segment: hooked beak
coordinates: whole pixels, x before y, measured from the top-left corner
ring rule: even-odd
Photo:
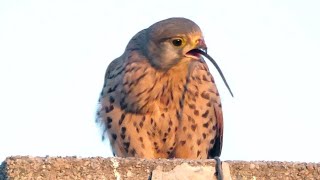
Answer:
[[[207,47],[204,40],[203,39],[199,39],[196,41],[196,45],[195,48],[194,48],[190,50],[186,53],[186,56],[193,58],[198,59],[200,58],[201,54],[207,54]]]

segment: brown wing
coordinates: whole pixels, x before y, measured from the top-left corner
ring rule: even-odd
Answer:
[[[210,142],[207,159],[208,158],[213,158],[217,156],[219,157],[221,155],[223,140],[223,117],[220,96],[213,77],[210,73],[209,69],[205,61],[201,59],[201,65],[194,69],[192,74],[194,74],[196,78],[198,75],[198,77],[197,81],[201,83],[198,86],[200,90],[201,86],[203,90],[200,95],[201,99],[206,99],[206,97],[209,101],[210,102],[206,105],[209,109],[208,118],[210,123],[213,123],[212,130],[212,132],[209,128],[209,133],[211,132],[213,135],[212,139],[213,138]]]
[[[104,133],[109,129],[110,129],[111,123],[109,119],[109,123],[106,114],[115,109],[115,108],[114,104],[117,96],[116,97],[116,92],[119,87],[123,74],[124,68],[123,63],[124,65],[124,58],[121,56],[110,63],[106,71],[105,75],[104,84],[102,90],[100,94],[99,101],[96,118],[96,123],[97,123],[101,126],[103,131],[102,136],[102,140],[104,140],[106,135],[108,134]],[[114,119],[113,117],[110,118]]]
[[[203,61],[193,61],[189,68],[189,79],[185,88],[185,94],[179,104],[184,104],[183,106],[182,117],[179,125],[180,127],[176,135],[177,137],[177,146],[175,150],[175,157],[178,158],[201,159],[206,159],[209,157],[220,155],[222,143],[222,114],[220,106],[220,98],[212,76],[209,71],[206,63]]]
[[[126,50],[123,55],[122,55],[111,62],[108,67],[105,74],[104,84],[100,95],[99,100],[98,108],[96,118],[96,122],[101,124],[103,126],[106,120],[106,112],[104,111],[110,111],[109,107],[115,108],[113,104],[119,103],[119,100],[123,84],[122,81],[123,81],[124,73],[127,64],[131,56],[132,50],[133,52],[136,46],[136,40],[140,38],[137,38],[142,35],[144,31],[141,31],[134,36],[128,44]],[[104,135],[102,138],[104,139]]]
[[[198,66],[196,66],[191,74],[191,78],[195,78],[198,84],[200,99],[197,100],[197,106],[200,106],[206,102],[202,100],[209,99],[206,107],[208,112],[208,118],[209,126],[207,124],[203,124],[209,127],[208,132],[212,134],[209,147],[207,158],[213,158],[221,155],[223,140],[223,116],[222,112],[220,96],[213,77],[210,73],[207,65],[204,60],[201,60]],[[206,131],[205,129],[202,131]]]
[[[213,158],[217,156],[219,157],[221,154],[223,142],[223,117],[222,112],[221,103],[219,104],[215,103],[214,106],[215,112],[215,116],[217,121],[216,126],[216,134],[214,146],[210,149],[209,148],[208,157],[209,159]]]

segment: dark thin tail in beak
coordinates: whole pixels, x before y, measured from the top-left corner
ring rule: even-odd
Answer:
[[[196,51],[196,52],[201,54],[211,61],[219,73],[224,82],[224,83],[228,89],[232,97],[234,97],[232,92],[222,72],[218,65],[212,57],[205,52],[200,50],[201,49],[195,49],[192,51]]]

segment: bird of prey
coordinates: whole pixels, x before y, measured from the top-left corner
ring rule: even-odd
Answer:
[[[220,97],[213,77],[209,71],[208,67],[202,56],[206,57],[214,63],[228,88],[229,88],[220,69],[210,56],[206,53],[207,49],[202,32],[197,24],[187,18],[170,18],[158,22],[139,32],[130,40],[123,54],[111,62],[106,71],[104,84],[99,100],[96,122],[100,124],[103,131],[102,136],[103,140],[107,137],[110,141],[114,155],[121,157],[158,158],[208,159],[220,156],[223,142],[223,118]]]

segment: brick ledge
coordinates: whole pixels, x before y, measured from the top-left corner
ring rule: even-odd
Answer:
[[[167,179],[164,177],[177,177],[173,179],[182,179],[186,177],[200,177],[204,176],[207,171],[209,175],[214,173],[215,160],[192,160],[174,159],[170,160],[164,159],[150,160],[131,158],[108,158],[96,157],[88,158],[66,157],[39,157],[19,156],[7,157],[0,167],[0,180],[5,179],[81,179],[133,179],[137,180],[142,179],[150,179],[152,173],[152,179]],[[250,162],[242,161],[224,161],[224,171],[229,168],[232,179],[320,179],[320,163],[277,162],[275,161],[254,161]],[[230,179],[226,177],[230,174],[225,173],[225,179]],[[170,176],[165,176],[169,172],[171,172]],[[184,170],[181,171],[181,168],[187,168]]]

